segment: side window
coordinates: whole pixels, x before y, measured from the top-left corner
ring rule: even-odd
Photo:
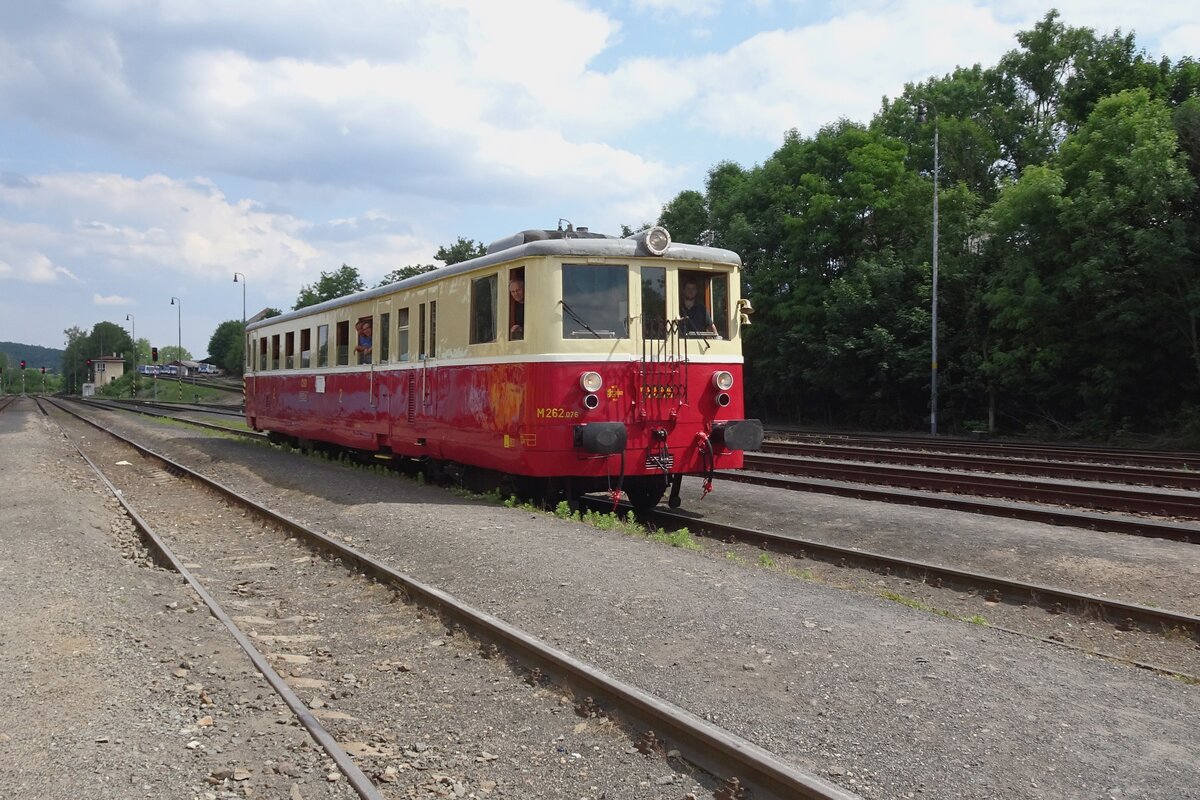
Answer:
[[[259,345],[258,366],[259,371],[268,369],[267,351],[268,347],[268,337],[264,336],[258,340]]]
[[[509,296],[509,340],[520,340],[524,338],[525,326],[524,312],[525,306],[525,271],[523,267],[510,269],[508,286]]]
[[[317,330],[318,332],[317,354],[319,367],[326,367],[329,363],[329,325],[320,325]]]
[[[399,361],[407,361],[410,359],[409,330],[409,308],[402,308],[397,311],[398,325],[398,331],[397,352]]]
[[[427,305],[423,303],[419,305],[418,336],[418,360],[424,360],[426,357],[426,318],[425,313]]]
[[[679,310],[680,330],[684,335],[692,337],[715,337],[717,333],[712,314],[709,296],[709,284],[710,276],[706,273],[681,271],[679,275],[680,287]]]
[[[374,333],[373,316],[364,316],[357,319],[355,326],[356,337],[354,351],[356,355],[355,363],[361,365],[372,363],[373,341]]]
[[[666,269],[662,267],[650,267],[644,266],[640,268],[641,286],[641,325],[644,339],[665,339],[667,318],[666,305]]]
[[[295,360],[295,332],[288,331],[285,335],[285,369],[293,369],[296,367]]]
[[[379,337],[379,363],[387,363],[390,361],[391,317],[390,311],[380,314]]]
[[[271,337],[271,369],[279,369],[279,335],[278,333]]]
[[[311,328],[305,328],[300,331],[300,368],[308,368],[311,366]]]
[[[349,364],[350,338],[349,321],[342,321],[336,323],[335,333],[336,339],[335,343],[336,351],[335,365],[342,366]]]
[[[429,305],[430,306],[429,317],[429,331],[428,354],[430,358],[436,357],[437,315],[437,301],[431,301]]]
[[[563,339],[614,338],[628,338],[627,322],[629,309],[628,267],[623,265],[576,265],[564,264],[562,268],[563,289],[562,293]]]
[[[471,281],[470,335],[469,344],[475,344],[495,342],[496,336],[497,295],[498,276],[494,274]]]
[[[712,315],[718,335],[724,339],[730,339],[729,286],[729,274],[721,273],[712,276],[710,285],[711,289]]]

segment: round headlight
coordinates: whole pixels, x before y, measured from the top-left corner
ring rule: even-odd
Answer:
[[[644,241],[648,250],[655,255],[662,255],[670,245],[671,241],[670,235],[666,229],[660,226],[654,226],[647,230]]]
[[[588,371],[581,374],[579,379],[581,388],[588,393],[593,393],[599,391],[603,384],[603,381],[599,373],[592,371]]]
[[[716,371],[713,375],[712,380],[714,387],[721,391],[727,391],[732,388],[734,381],[732,374],[727,371]]]

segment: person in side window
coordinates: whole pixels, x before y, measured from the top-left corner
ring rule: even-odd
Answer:
[[[371,318],[359,319],[355,326],[358,337],[358,342],[354,352],[359,353],[359,363],[367,363],[371,360],[371,355],[373,332],[373,322]]]
[[[684,279],[682,288],[681,311],[681,318],[683,325],[683,332],[687,335],[699,335],[716,334],[715,324],[708,312],[700,295],[698,281],[694,278],[689,277]]]
[[[518,340],[523,339],[524,325],[524,305],[525,301],[524,290],[524,278],[511,278],[509,285],[510,296],[512,300],[510,320],[510,340]]]

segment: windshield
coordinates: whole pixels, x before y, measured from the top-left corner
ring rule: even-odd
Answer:
[[[627,265],[571,265],[562,266],[563,339],[628,338],[629,289]]]

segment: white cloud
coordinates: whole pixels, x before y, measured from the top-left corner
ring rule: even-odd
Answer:
[[[107,295],[93,294],[93,304],[99,306],[129,306],[137,303],[134,299],[118,295]]]

